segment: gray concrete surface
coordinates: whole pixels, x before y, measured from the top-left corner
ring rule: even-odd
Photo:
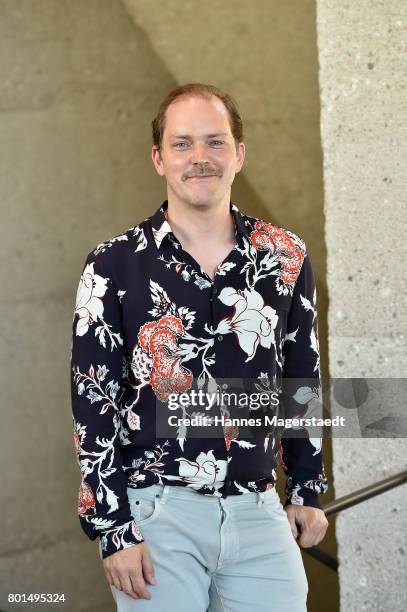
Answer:
[[[321,129],[324,158],[325,206],[329,304],[329,351],[330,373],[331,377],[406,378],[406,311],[405,238],[407,211],[405,204],[406,184],[406,128],[407,6],[394,0],[350,3],[322,0],[317,3],[318,42],[321,96]],[[340,609],[346,612],[369,610],[400,612],[407,610],[407,560],[406,485],[344,512],[337,521],[340,591]],[[338,439],[333,440],[333,466],[336,496],[339,497],[406,468],[406,443],[404,439]]]
[[[154,208],[162,195],[161,184],[155,179],[149,158],[151,108],[174,83],[145,38],[137,33],[121,2],[108,0],[1,2],[0,41],[1,82],[0,109],[0,186],[2,239],[0,265],[2,288],[0,309],[1,325],[1,375],[2,403],[1,486],[3,513],[0,553],[1,610],[41,610],[41,606],[7,604],[7,593],[65,593],[67,601],[61,608],[68,612],[108,612],[114,607],[96,547],[81,531],[76,514],[76,497],[80,479],[73,446],[69,380],[70,334],[76,289],[86,254],[100,241],[132,225]]]

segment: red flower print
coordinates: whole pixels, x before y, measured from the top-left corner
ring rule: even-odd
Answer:
[[[282,469],[286,470],[288,469],[286,465],[283,460],[283,446],[281,440],[278,443],[278,449],[277,453],[278,457],[278,462]]]
[[[165,346],[171,350],[175,352],[178,348],[176,341],[176,336],[173,332],[168,329],[158,328],[152,334],[150,338],[149,347],[150,353],[154,355],[157,350],[162,346]]]
[[[140,329],[138,334],[138,338],[141,348],[152,357],[151,380],[151,385],[158,399],[162,401],[166,401],[171,393],[185,391],[190,388],[193,380],[192,372],[188,369],[181,365],[181,358],[175,354],[178,349],[177,340],[178,336],[182,334],[184,328],[182,322],[179,318],[172,315],[167,315],[162,317],[158,322],[154,321],[145,323]]]
[[[231,443],[231,441],[237,439],[239,431],[237,427],[235,426],[227,426],[224,428],[225,436],[226,449],[229,450]]]
[[[75,430],[73,433],[74,442],[77,455],[79,455],[80,449],[80,439],[78,434]]]
[[[139,344],[145,352],[149,353],[149,344],[150,338],[152,334],[155,330],[157,326],[157,321],[153,321],[144,324],[140,329],[138,335]]]
[[[294,284],[300,271],[305,253],[305,249],[299,241],[295,241],[287,231],[281,228],[257,219],[255,223],[255,231],[251,232],[251,241],[254,247],[260,250],[268,250],[275,254],[282,265],[280,276],[281,281],[286,284]]]
[[[170,329],[175,333],[180,335],[183,331],[183,325],[181,320],[174,316],[168,315],[161,318],[158,324],[160,326],[164,326]]]
[[[89,508],[95,508],[95,501],[93,493],[91,488],[88,484],[83,481],[79,487],[78,496],[78,506],[77,511],[78,515],[85,514]]]

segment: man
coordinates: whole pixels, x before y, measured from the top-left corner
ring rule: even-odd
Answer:
[[[229,379],[253,379],[257,388],[269,392],[280,388],[283,377],[291,382],[290,401],[299,403],[292,414],[309,414],[319,397],[319,352],[314,276],[304,241],[292,232],[242,213],[230,199],[234,175],[242,169],[245,155],[241,119],[233,99],[211,85],[187,84],[169,92],[153,122],[152,160],[158,174],[166,179],[168,198],[149,219],[102,243],[88,254],[79,283],[73,324],[71,373],[74,438],[82,476],[77,509],[82,527],[91,540],[100,536],[100,555],[118,610],[198,612],[265,610],[305,611],[308,586],[299,548],[319,544],[329,525],[317,499],[327,488],[319,438],[267,435],[245,438],[242,429],[226,420],[220,436],[194,437],[185,417],[171,435],[161,435],[158,422],[172,399],[195,388],[207,391],[227,389]],[[286,502],[283,509],[274,485],[279,460],[287,475]],[[185,405],[172,414],[192,417],[206,408]],[[292,389],[298,379],[309,378],[313,384]]]

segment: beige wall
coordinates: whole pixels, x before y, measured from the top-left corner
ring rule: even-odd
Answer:
[[[15,609],[4,601],[5,592],[64,592],[69,601],[64,608],[67,612],[105,612],[114,608],[96,548],[81,531],[76,514],[76,493],[79,481],[71,431],[69,375],[70,333],[75,293],[83,260],[93,246],[150,215],[165,197],[164,185],[154,172],[150,159],[150,122],[163,95],[177,83],[200,80],[214,83],[232,94],[239,102],[245,122],[247,156],[244,170],[234,183],[233,198],[242,210],[296,231],[306,240],[317,276],[324,369],[327,374],[325,262],[322,163],[319,128],[319,102],[315,4],[307,0],[286,3],[259,1],[249,9],[246,1],[199,4],[185,1],[155,3],[129,0],[36,0],[3,0],[0,26],[1,66],[0,124],[2,253],[1,343],[3,412],[2,475],[3,526],[0,551],[1,609]],[[331,594],[330,610],[336,610],[336,577],[304,555],[311,585],[310,611],[326,610],[326,592]],[[335,555],[335,544],[331,534],[323,545]],[[326,502],[334,493],[332,484]],[[329,464],[329,443],[325,454]]]

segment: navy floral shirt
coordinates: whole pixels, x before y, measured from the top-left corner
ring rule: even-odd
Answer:
[[[223,438],[189,438],[187,428],[182,427],[172,437],[156,438],[156,400],[166,401],[171,393],[187,391],[195,383],[201,388],[215,380],[245,378],[258,379],[258,388],[276,388],[282,378],[311,380],[312,384],[294,389],[299,414],[304,417],[320,397],[320,371],[315,281],[310,259],[304,241],[291,231],[242,213],[234,203],[230,201],[230,212],[235,223],[236,244],[218,267],[213,281],[176,238],[164,214],[169,201],[165,201],[153,215],[122,233],[98,245],[88,254],[80,276],[73,319],[71,354],[72,414],[76,454],[81,473],[77,511],[82,528],[92,541],[100,535],[103,558],[144,540],[130,510],[126,487],[147,487],[156,483],[190,487],[202,494],[223,497],[267,490],[275,485],[277,465],[281,465],[287,477],[285,503],[320,507],[317,496],[328,489],[323,463],[321,438],[266,436],[262,439],[243,439],[237,426],[225,426]]]

